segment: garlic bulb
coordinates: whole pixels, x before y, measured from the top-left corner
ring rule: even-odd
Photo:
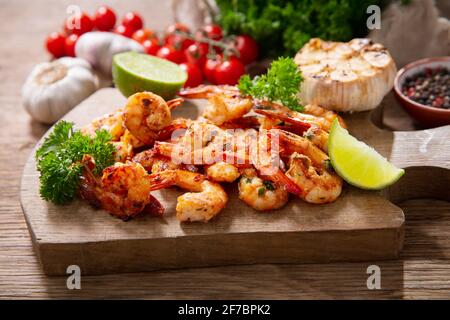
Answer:
[[[301,101],[306,104],[317,104],[329,109],[339,111],[363,111],[372,109],[379,105],[384,96],[392,89],[397,69],[394,62],[388,51],[380,44],[373,44],[369,39],[354,39],[347,43],[337,42],[329,42],[314,38],[309,41],[295,56],[295,61],[301,70],[304,78],[301,88],[300,97]]]
[[[42,63],[34,67],[27,79],[22,89],[23,105],[32,118],[40,122],[48,124],[54,123],[74,107],[90,95],[97,90],[96,78],[89,64],[82,59],[65,57],[51,62]]]
[[[108,32],[89,32],[82,35],[78,40],[75,47],[76,57],[84,59],[90,63],[93,68],[99,71],[106,76],[110,78],[112,77],[112,60],[114,55],[118,53],[129,51],[144,52],[144,49],[142,45],[135,41],[126,37],[116,34]]]

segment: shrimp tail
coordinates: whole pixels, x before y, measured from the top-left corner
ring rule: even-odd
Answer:
[[[165,171],[156,173],[148,176],[148,178],[151,182],[151,186],[148,191],[153,191],[162,189],[170,187],[174,185],[176,181],[176,174],[177,174],[175,170],[167,170]]]
[[[298,196],[303,195],[304,195],[304,191],[280,170],[276,170],[278,171],[274,174],[266,177],[266,178],[272,181],[279,186],[283,188],[288,192]]]
[[[142,213],[157,217],[161,217],[164,215],[165,211],[165,209],[159,201],[160,200],[156,199],[153,195],[150,195],[149,198],[150,202],[145,206],[142,212]]]
[[[290,115],[289,113],[285,113],[279,112],[273,109],[267,109],[267,107],[259,105],[256,105],[254,108],[255,113],[257,113],[273,119],[278,119],[287,123],[288,123],[292,124],[296,126],[297,131],[300,130],[303,132],[307,130],[311,127],[311,124],[295,117]]]
[[[181,105],[184,101],[184,99],[182,98],[177,98],[167,101],[167,104],[170,110],[172,110],[177,107]]]

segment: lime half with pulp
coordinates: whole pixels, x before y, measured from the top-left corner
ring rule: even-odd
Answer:
[[[150,91],[166,99],[172,98],[187,80],[187,73],[177,65],[169,61],[156,57],[144,54],[133,52],[126,52],[114,55],[113,60],[112,72],[115,85],[121,92],[121,93],[127,97],[135,93],[145,91]]]
[[[329,156],[334,169],[342,178],[350,184],[363,189],[378,190],[386,187],[394,183],[404,174],[404,170],[397,168],[375,150],[363,142],[350,135],[346,129],[342,128],[336,118],[333,123],[329,136],[328,147]]]

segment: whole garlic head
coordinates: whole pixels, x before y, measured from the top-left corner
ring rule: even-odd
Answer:
[[[81,58],[89,62],[93,68],[97,70],[107,77],[112,78],[112,59],[115,54],[129,51],[144,52],[143,46],[137,42],[129,38],[109,32],[89,32],[82,35],[77,41],[75,48],[76,57]]]
[[[22,93],[23,105],[32,118],[40,122],[48,124],[54,123],[58,120],[70,110],[97,90],[97,85],[96,77],[88,63],[82,59],[65,57],[54,61],[42,63],[34,67],[22,88]]]
[[[389,52],[380,44],[374,44],[368,39],[354,39],[347,43],[326,41],[314,37],[295,55],[295,61],[302,72],[304,79],[299,97],[303,104],[317,104],[331,110],[342,111],[363,111],[372,109],[379,105],[384,96],[392,89],[395,76],[397,71],[396,66]]]

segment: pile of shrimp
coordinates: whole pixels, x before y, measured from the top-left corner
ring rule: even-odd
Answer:
[[[282,208],[291,197],[298,197],[311,204],[323,204],[335,201],[342,192],[343,181],[332,169],[327,153],[328,134],[332,123],[336,117],[345,128],[343,120],[335,113],[315,105],[305,105],[303,112],[293,111],[279,104],[242,95],[236,87],[207,85],[180,90],[178,99],[167,101],[152,92],[141,92],[130,96],[123,108],[97,119],[81,130],[86,134],[94,135],[97,129],[104,129],[110,132],[115,149],[115,164],[105,169],[100,176],[94,175],[95,161],[87,154],[83,159],[84,168],[79,195],[92,205],[106,210],[116,217],[126,220],[145,213],[163,217],[164,208],[150,192],[176,186],[187,192],[177,198],[176,216],[180,222],[195,221],[207,222],[218,215],[229,201],[223,185],[237,182],[240,199],[256,211],[268,211]],[[172,118],[172,109],[183,104],[184,99],[207,99],[208,103],[199,119]]]

